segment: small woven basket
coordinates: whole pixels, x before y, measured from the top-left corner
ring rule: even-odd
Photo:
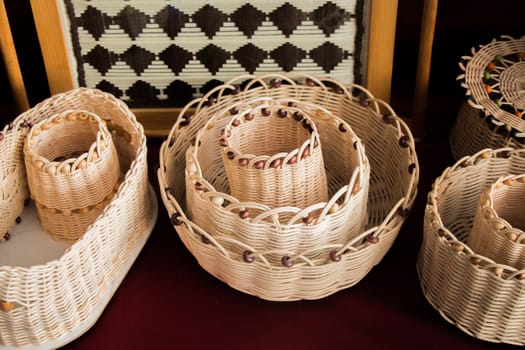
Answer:
[[[232,116],[224,129],[224,135],[219,141],[222,148],[222,157],[225,170],[228,176],[231,195],[243,202],[256,202],[272,208],[286,206],[306,207],[319,202],[326,202],[328,196],[321,145],[315,124],[307,114],[296,106],[279,101],[263,100],[245,109],[240,109],[236,106],[229,110]]]
[[[331,79],[321,80],[305,75],[292,75],[242,76],[215,88],[206,95],[185,107],[160,150],[160,164],[158,175],[162,198],[172,222],[181,239],[203,268],[234,288],[263,299],[285,301],[303,299],[319,299],[356,284],[380,261],[392,245],[414,201],[419,174],[419,168],[411,132],[386,103],[377,100],[365,89],[356,85],[351,90]],[[208,174],[200,174],[197,166],[185,162],[197,135],[214,116],[236,104],[259,98],[290,99],[314,105],[344,120],[366,146],[366,153],[370,168],[370,176],[366,225],[359,235],[340,243],[315,245],[308,250],[290,251],[276,248],[270,252],[253,248],[259,241],[232,236],[220,223],[218,232],[211,232],[194,222],[185,204],[190,194],[185,192],[189,174],[196,174],[205,178],[213,178]],[[322,127],[314,118],[316,113],[310,113],[320,131],[325,167],[337,167],[325,157],[327,149],[333,151],[339,165],[343,163],[345,150],[330,145],[331,137],[323,138],[323,127],[338,127],[337,121],[329,117]],[[206,190],[200,193],[211,202],[216,192],[211,188],[217,184],[204,183]],[[341,166],[340,172],[335,171],[333,178],[348,181],[347,166]],[[224,199],[233,198],[224,196],[216,201],[217,212],[223,212]],[[329,189],[331,175],[327,172],[327,180]],[[352,188],[345,187],[344,191],[352,192]],[[380,109],[387,111],[385,115],[380,113]],[[218,161],[222,163],[219,152]]]
[[[429,194],[424,219],[424,235],[418,258],[417,266],[423,292],[429,302],[445,319],[473,337],[492,342],[501,342],[520,345],[525,345],[525,270],[496,261],[480,253],[467,244],[472,231],[480,197],[484,190],[502,176],[524,173],[525,167],[525,151],[502,148],[493,150],[487,149],[461,159],[455,164],[447,169],[435,180],[432,190]]]
[[[26,135],[29,129],[29,123],[25,120],[20,119],[15,122],[5,126],[0,133],[0,160],[0,242],[10,238],[10,230],[14,224],[20,221],[20,216],[24,209],[24,202],[29,198],[29,192],[27,186],[25,167],[23,161],[22,143],[18,142],[20,135]]]
[[[472,250],[499,263],[512,266],[518,269],[525,269],[525,217],[523,213],[523,205],[525,197],[525,175],[509,175],[500,178],[490,186],[485,189],[480,198],[480,203],[477,208],[472,231],[469,236],[467,243]]]
[[[490,43],[482,46],[477,50],[473,48],[470,56],[463,56],[460,66],[464,73],[457,77],[461,84],[466,90],[467,101],[461,105],[454,125],[451,131],[450,140],[452,154],[457,159],[473,154],[485,148],[500,148],[504,147],[523,148],[525,144],[525,96],[523,86],[525,78],[525,36],[517,39],[504,35],[500,40],[494,40]]]
[[[0,346],[13,347],[33,346],[58,347],[67,343],[62,339],[68,339],[81,329],[87,330],[96,320],[94,316],[109,299],[139,252],[148,237],[156,213],[148,178],[146,139],[142,127],[125,104],[113,96],[95,89],[80,88],[50,97],[14,119],[14,126],[26,125],[26,128],[12,127],[13,144],[11,155],[22,168],[24,164],[23,147],[28,128],[45,119],[69,110],[85,110],[102,117],[110,131],[117,151],[119,164],[124,176],[113,198],[98,217],[87,229],[82,237],[68,248],[60,257],[46,263],[31,266],[0,265]],[[23,181],[27,188],[27,183],[24,176]],[[10,241],[0,243],[10,245]],[[0,163],[5,164],[2,157]]]
[[[26,168],[31,197],[35,202],[42,227],[55,238],[72,242],[80,238],[87,228],[102,212],[113,196],[119,184],[120,170],[117,153],[110,133],[102,120],[96,115],[87,111],[65,111],[39,122],[31,128],[25,142],[24,151]]]
[[[218,145],[231,119],[220,114],[214,115],[197,134],[194,146],[190,146],[187,153],[186,168],[186,194],[188,214],[195,224],[212,235],[218,233],[229,236],[251,247],[242,254],[251,256],[255,251],[262,256],[269,256],[280,261],[282,257],[274,253],[279,251],[283,255],[300,255],[304,252],[313,251],[308,255],[312,256],[319,246],[344,243],[362,233],[367,219],[367,200],[369,185],[370,167],[360,141],[346,122],[336,117],[326,110],[314,105],[294,101],[293,105],[301,105],[301,119],[306,112],[314,116],[308,121],[320,126],[323,131],[323,137],[329,140],[322,155],[326,160],[323,170],[328,178],[330,199],[305,206],[291,206],[272,207],[257,201],[245,202],[228,193],[228,173],[219,158],[226,153]],[[304,147],[302,151],[284,155],[283,160],[290,159],[298,153],[304,155]],[[242,102],[247,105],[260,105],[261,99]],[[266,165],[273,163],[272,158],[267,158]],[[327,187],[324,179],[320,186]],[[231,161],[228,157],[223,162]]]

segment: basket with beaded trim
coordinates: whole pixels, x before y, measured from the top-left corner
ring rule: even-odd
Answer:
[[[370,168],[360,141],[347,123],[319,106],[293,100],[294,111],[301,110],[295,116],[298,120],[292,123],[310,123],[316,131],[318,125],[323,131],[323,137],[330,140],[320,156],[326,160],[321,169],[328,178],[330,198],[306,205],[291,198],[287,201],[278,200],[284,206],[272,206],[262,200],[246,201],[230,194],[228,186],[231,181],[227,172],[227,165],[221,168],[222,164],[244,158],[223,156],[226,151],[220,145],[231,119],[222,113],[215,114],[197,134],[195,144],[188,148],[186,160],[186,200],[189,218],[206,232],[229,236],[250,245],[250,249],[242,253],[245,258],[256,253],[274,261],[311,250],[310,259],[317,251],[317,247],[345,242],[361,233],[366,223]],[[281,175],[289,178],[290,186],[297,186],[294,181],[303,182],[304,177],[286,173],[286,166],[293,166],[314,156],[316,150],[321,150],[321,140],[302,143],[302,148],[278,155],[283,157],[279,168]],[[274,105],[277,101],[268,98],[243,101],[243,105],[265,106],[270,100]],[[312,192],[321,192],[313,186],[326,190],[326,179],[319,183],[313,180],[306,184]],[[276,157],[268,157],[261,168],[270,167]],[[312,152],[305,152],[306,147],[314,148]],[[291,99],[277,104],[289,104]],[[266,194],[262,199],[269,198],[271,194]],[[298,158],[290,164],[289,159]],[[303,119],[311,113],[311,118]],[[276,177],[275,182],[283,181]]]
[[[11,239],[0,243],[0,340],[0,347],[33,347],[58,348],[79,336],[93,325],[102,312],[147,240],[155,222],[157,211],[155,195],[148,181],[146,138],[142,126],[124,103],[113,96],[95,89],[79,88],[48,98],[16,118],[11,131],[17,145],[12,147],[13,155],[20,164],[24,165],[23,146],[28,129],[45,119],[69,110],[84,110],[99,116],[103,119],[112,136],[123,177],[113,197],[101,213],[76,242],[67,244],[60,240],[61,253],[37,263],[12,263],[20,260],[21,254],[5,254],[15,248],[26,248],[18,238],[28,232],[13,233]],[[42,231],[34,233],[31,237],[50,246],[56,242]],[[23,177],[24,185],[27,187],[27,178]],[[40,245],[39,251],[47,249]],[[23,211],[29,211],[32,205]]]
[[[472,230],[466,243],[475,251],[499,263],[513,266],[518,269],[525,269],[525,217],[523,213],[523,202],[525,198],[525,174],[502,176],[484,190],[480,198],[480,202],[477,208]]]
[[[524,82],[525,76],[525,36],[517,39],[507,36],[502,36],[500,40],[495,40],[476,49],[472,48],[471,54],[463,57],[460,66],[463,72],[457,79],[461,82],[461,86],[465,88],[467,100],[461,105],[450,135],[451,151],[456,160],[486,148],[500,148],[504,147],[523,148],[525,144],[525,122],[524,118],[525,106]]]
[[[182,111],[160,151],[160,164],[158,175],[162,199],[176,231],[186,246],[204,269],[234,288],[267,300],[278,300],[319,299],[356,284],[382,259],[393,243],[413,203],[417,190],[419,167],[411,133],[405,124],[386,103],[376,99],[365,89],[356,85],[349,88],[331,79],[322,80],[301,74],[281,75],[274,74],[266,76],[241,76],[212,90],[206,96],[187,105]],[[284,251],[259,252],[246,242],[226,234],[208,232],[198,225],[187,215],[185,162],[187,150],[191,147],[197,134],[213,116],[234,104],[261,97],[289,98],[319,106],[346,121],[365,146],[366,155],[370,165],[370,184],[368,194],[367,224],[359,235],[342,243],[319,245],[295,255],[287,255]],[[323,139],[321,130],[321,141],[324,151],[331,140]],[[273,254],[282,257],[274,259]],[[379,109],[387,111],[382,114]]]
[[[465,156],[443,172],[434,182],[433,187],[428,196],[424,219],[424,232],[417,263],[417,267],[423,292],[429,302],[440,314],[443,318],[469,335],[486,341],[525,345],[525,316],[523,312],[525,305],[525,270],[489,258],[467,244],[471,235],[480,198],[484,190],[502,176],[524,173],[525,167],[525,153],[523,149],[502,148],[482,150],[470,156]]]
[[[24,156],[31,197],[36,205],[38,216],[44,230],[57,239],[76,241],[102,212],[113,196],[119,184],[120,170],[116,148],[113,143],[111,134],[99,116],[88,111],[75,111],[69,110],[39,121],[29,131],[24,146]]]

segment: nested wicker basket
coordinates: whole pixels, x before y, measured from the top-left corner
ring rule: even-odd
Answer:
[[[504,147],[521,148],[525,147],[525,94],[523,94],[523,82],[525,78],[525,36],[517,39],[504,35],[500,40],[494,40],[490,43],[482,46],[477,50],[473,48],[470,56],[463,56],[459,66],[464,72],[458,78],[465,89],[467,100],[461,105],[454,125],[451,131],[450,140],[452,154],[457,159],[473,154],[485,148],[500,148]]]
[[[417,265],[423,291],[427,299],[440,314],[448,321],[472,336],[486,341],[525,345],[525,270],[501,263],[483,255],[466,244],[471,234],[480,197],[485,189],[502,176],[524,173],[525,167],[525,149],[500,148],[495,150],[487,149],[461,159],[454,165],[446,169],[435,181],[432,190],[429,194],[425,213],[423,241],[420,250]]]
[[[101,117],[106,123],[112,135],[124,177],[113,198],[93,224],[89,226],[82,237],[68,248],[59,258],[40,265],[28,266],[0,265],[0,346],[13,347],[32,346],[59,347],[85,332],[96,320],[118,286],[149,236],[156,216],[155,199],[148,182],[146,138],[142,127],[124,103],[110,95],[94,89],[79,88],[49,98],[16,118],[10,131],[11,155],[18,165],[24,164],[23,145],[28,128],[45,119],[71,109],[89,111]],[[23,186],[27,188],[27,180],[22,176]],[[8,247],[12,241],[0,242]],[[4,165],[4,157],[0,161]]]
[[[27,176],[31,197],[35,202],[42,227],[55,238],[73,242],[82,236],[89,225],[93,223],[110,201],[119,185],[120,171],[117,153],[111,134],[99,116],[88,111],[75,111],[69,110],[45,119],[35,124],[28,133],[24,147],[24,154]]]
[[[406,125],[399,119],[388,105],[376,99],[364,88],[354,85],[351,91],[332,79],[320,80],[306,75],[270,75],[261,77],[242,76],[212,90],[205,96],[186,106],[161,148],[158,175],[162,198],[174,226],[181,239],[205,270],[236,289],[269,300],[319,299],[358,282],[380,261],[392,245],[414,201],[419,174],[419,169],[412,136]],[[337,129],[340,125],[331,115],[338,116],[349,125],[365,146],[370,173],[366,225],[360,234],[343,242],[327,244],[311,244],[307,250],[288,250],[283,242],[276,242],[275,250],[265,251],[254,248],[261,238],[236,237],[219,223],[217,232],[210,232],[193,221],[186,204],[189,194],[185,191],[189,175],[195,174],[210,179],[208,174],[201,174],[191,161],[186,166],[186,155],[191,154],[194,141],[201,148],[195,138],[201,129],[205,131],[211,118],[232,106],[263,97],[277,99],[293,99],[302,103],[315,105],[328,112],[326,120],[314,113],[309,114],[319,128],[323,153],[332,151],[331,161],[324,157],[330,199],[350,197],[354,189],[348,185],[349,175],[344,161],[356,140],[345,147],[334,147],[338,138],[323,137],[327,127]],[[222,212],[236,199],[225,194],[216,202],[217,212]],[[200,195],[212,202],[216,192],[211,184],[206,184]],[[333,192],[334,182],[339,182],[342,194]],[[315,227],[314,222],[298,222],[303,227]],[[322,203],[327,212],[334,202]],[[248,217],[245,222],[253,225],[256,218]],[[386,111],[386,115],[380,114],[380,107]],[[219,148],[216,154],[222,164]],[[263,220],[266,227],[272,220]],[[292,241],[301,238],[291,236]],[[356,193],[362,192],[357,185]]]
[[[482,194],[475,215],[473,227],[467,242],[472,250],[499,263],[512,266],[518,269],[525,269],[525,218],[523,205],[525,201],[525,174],[503,176],[485,189]]]

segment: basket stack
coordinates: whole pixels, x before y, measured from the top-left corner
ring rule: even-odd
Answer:
[[[99,209],[101,201],[103,208],[92,221],[60,257],[42,264],[29,266],[0,265],[0,346],[11,347],[32,346],[50,348],[57,348],[73,340],[94,324],[145,243],[156,219],[155,197],[149,186],[148,177],[146,139],[142,127],[124,103],[113,96],[94,89],[79,88],[49,98],[17,117],[13,123],[4,130],[1,151],[10,150],[0,161],[2,169],[19,169],[18,187],[13,193],[21,193],[14,206],[23,205],[28,196],[28,182],[35,201],[57,200],[56,196],[40,196],[36,185],[45,184],[50,192],[61,187],[69,190],[68,199],[75,200],[81,192],[84,199],[93,202],[79,202],[72,204],[76,208],[87,208],[89,212]],[[49,222],[59,222],[67,214],[81,216],[86,210],[56,210],[57,202],[52,205],[55,210],[40,214],[40,219],[45,214]],[[110,194],[85,191],[93,180],[97,181],[97,188],[103,188]],[[0,243],[3,249],[9,249],[17,238],[13,235],[11,239]],[[26,150],[29,180],[24,170],[24,143],[27,137]],[[94,134],[85,140],[79,134],[89,130]],[[77,124],[75,133],[70,128],[69,123]],[[58,136],[53,132],[61,128],[64,133]],[[79,128],[77,122],[91,125]],[[45,147],[50,141],[53,149]],[[78,174],[82,179],[74,179]],[[72,140],[67,134],[75,136]],[[74,146],[78,141],[80,148]]]
[[[460,67],[464,72],[457,78],[466,90],[467,99],[461,106],[450,135],[451,151],[456,160],[475,153],[486,148],[496,149],[505,147],[518,148],[525,148],[525,96],[524,92],[525,70],[525,36],[517,39],[505,35],[499,40],[494,40],[490,43],[482,46],[477,50],[473,48],[470,56],[461,57]]]
[[[162,198],[175,229],[184,243],[205,270],[236,289],[269,300],[319,299],[358,282],[380,261],[393,242],[413,203],[419,174],[419,169],[411,133],[388,105],[376,99],[364,88],[354,85],[351,91],[334,80],[320,80],[304,75],[271,75],[267,76],[242,76],[216,88],[185,107],[161,148],[158,175]]]
[[[471,156],[464,157],[437,178],[429,195],[424,218],[424,236],[417,263],[422,289],[427,299],[445,319],[473,337],[492,342],[500,342],[525,346],[525,273],[523,261],[523,235],[524,221],[522,217],[524,192],[523,175],[525,168],[525,149],[501,148],[483,150]]]

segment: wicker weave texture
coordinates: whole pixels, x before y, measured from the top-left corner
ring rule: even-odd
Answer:
[[[503,175],[524,173],[525,165],[525,151],[505,148],[493,150],[489,149],[483,150],[469,157],[464,157],[443,172],[434,182],[433,189],[429,194],[424,221],[424,234],[417,265],[423,291],[427,299],[445,319],[473,337],[489,341],[525,345],[525,271],[489,258],[466,244],[472,232],[477,209],[483,191]]]
[[[512,266],[518,269],[525,269],[525,217],[523,213],[523,202],[525,198],[525,175],[508,175],[500,178],[484,190],[480,198],[480,203],[477,208],[472,229],[467,242],[472,250],[493,260],[498,263]]]
[[[111,286],[116,275],[120,273],[128,255],[143,236],[148,223],[152,205],[148,182],[146,139],[142,128],[126,105],[111,95],[92,89],[79,88],[47,99],[21,115],[13,123],[17,126],[23,120],[32,124],[68,110],[85,110],[100,116],[105,120],[112,135],[124,177],[113,198],[106,206],[103,212],[78,240],[59,258],[44,264],[29,267],[9,266],[0,266],[0,299],[4,307],[0,311],[0,344],[4,346],[22,346],[44,344],[69,333],[89,318]],[[23,165],[23,146],[25,134],[21,129],[17,134],[16,158]]]
[[[379,262],[391,246],[413,203],[419,176],[419,169],[411,132],[387,104],[375,99],[369,92],[358,86],[354,86],[355,98],[346,87],[332,80],[321,81],[305,75],[271,75],[263,77],[243,76],[215,89],[206,96],[185,107],[161,148],[158,175],[162,198],[176,231],[203,268],[232,287],[267,300],[319,299],[358,282]],[[219,225],[216,233],[195,223],[186,202],[190,196],[186,191],[188,169],[205,178],[212,178],[209,173],[198,174],[198,167],[185,166],[195,137],[215,115],[234,104],[261,98],[292,99],[315,105],[340,118],[348,124],[365,146],[366,157],[370,172],[366,225],[360,234],[344,242],[314,245],[307,251],[287,249],[285,244],[268,251],[255,248],[259,240],[233,236]],[[351,196],[352,188],[348,188],[348,168],[343,160],[348,158],[348,151],[354,144],[343,147],[336,143],[342,138],[323,137],[327,128],[338,130],[339,123],[331,117],[320,125],[315,113],[310,113],[319,130],[325,167],[334,167],[333,175],[326,171],[330,198],[338,195],[330,191],[331,181],[338,181],[346,195]],[[207,184],[200,196],[212,201],[215,192],[208,190],[218,184]],[[326,156],[327,150],[333,153],[330,162]],[[194,107],[191,117],[183,116]],[[237,90],[242,83],[243,89],[237,93],[229,93]],[[384,116],[379,112],[380,107],[387,111]],[[246,221],[252,224],[254,217]],[[301,221],[303,227],[310,226]]]
[[[473,154],[485,148],[498,148],[509,147],[522,148],[525,143],[525,98],[522,91],[522,82],[525,77],[525,36],[517,39],[504,35],[500,40],[495,40],[485,45],[481,45],[477,50],[473,48],[471,54],[463,57],[460,66],[464,73],[457,77],[466,91],[467,101],[460,108],[451,133],[451,142],[452,152],[456,159]]]
[[[120,170],[117,153],[110,133],[101,118],[89,111],[66,111],[36,123],[30,130],[24,146],[24,156],[31,197],[35,202],[42,227],[55,238],[75,242],[102,212],[113,196],[119,184]]]

